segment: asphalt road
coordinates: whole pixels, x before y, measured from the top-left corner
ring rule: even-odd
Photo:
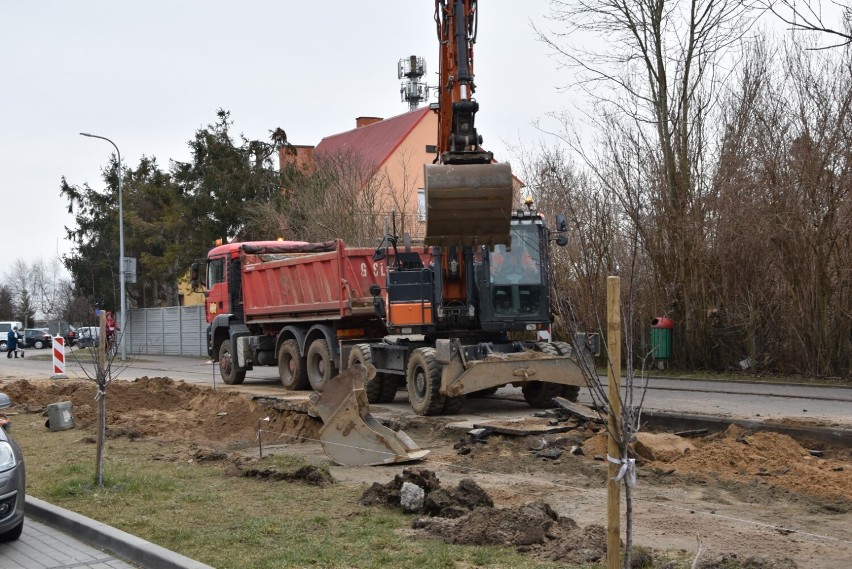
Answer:
[[[748,383],[736,381],[666,379],[650,378],[643,406],[645,410],[709,415],[739,419],[787,419],[828,422],[852,427],[852,388],[789,384]],[[206,359],[175,356],[135,356],[122,363],[117,357],[112,364],[113,377],[130,380],[145,376],[151,377],[164,376],[195,383],[225,387],[218,375],[218,367]],[[467,401],[462,416],[481,417],[494,415],[509,416],[529,414],[530,409],[523,400],[519,388],[502,388],[494,397]],[[53,361],[49,359],[49,350],[27,350],[28,357],[8,360],[0,356],[0,378],[33,377],[51,378]],[[277,367],[264,367],[251,371],[240,389],[254,394],[282,396],[295,399],[307,397],[307,392],[286,392],[277,384]],[[93,363],[90,356],[77,358],[73,349],[67,356],[66,374],[71,378],[93,377]],[[384,407],[401,411],[408,409],[404,394],[400,391],[395,402]],[[583,388],[579,400],[587,405],[593,403],[589,389]]]

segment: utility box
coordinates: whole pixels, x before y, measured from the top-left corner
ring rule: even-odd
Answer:
[[[71,401],[64,401],[47,405],[47,410],[48,418],[45,425],[50,431],[57,431],[70,429],[75,426],[75,420],[73,414],[73,406]]]
[[[652,357],[657,360],[667,360],[672,358],[672,341],[674,325],[674,320],[664,317],[657,317],[652,320],[650,324],[651,330],[651,339]]]

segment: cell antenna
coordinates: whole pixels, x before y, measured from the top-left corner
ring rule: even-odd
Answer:
[[[400,59],[398,65],[398,79],[407,79],[401,83],[400,93],[402,102],[408,102],[410,111],[417,109],[420,103],[428,99],[428,87],[426,83],[421,81],[422,77],[426,74],[426,65],[425,58],[412,55],[407,58]]]

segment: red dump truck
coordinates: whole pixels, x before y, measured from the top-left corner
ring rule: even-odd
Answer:
[[[369,403],[392,401],[400,388],[406,388],[414,412],[425,415],[455,413],[461,408],[466,395],[493,391],[506,383],[521,386],[525,398],[534,407],[547,407],[556,396],[574,399],[585,381],[578,364],[594,347],[584,336],[572,346],[563,342],[544,343],[535,341],[535,333],[550,326],[549,248],[550,232],[539,215],[531,208],[511,214],[512,246],[442,247],[396,249],[396,238],[389,234],[382,249],[348,247],[340,240],[319,243],[285,242],[232,243],[214,248],[208,253],[206,274],[210,356],[219,362],[222,379],[229,384],[239,384],[255,366],[278,366],[281,384],[289,391],[310,388],[320,393],[331,378],[355,363],[369,364],[378,371],[365,387]]]

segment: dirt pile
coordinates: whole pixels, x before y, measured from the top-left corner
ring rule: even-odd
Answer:
[[[842,499],[852,504],[852,464],[840,460],[816,458],[789,436],[770,432],[751,433],[733,425],[725,431],[693,441],[696,447],[695,451],[683,453],[669,461],[648,462],[650,467],[670,471],[672,467],[675,473],[686,475],[697,475],[744,483],[763,482],[799,493],[807,494],[821,498]]]
[[[606,550],[606,531],[599,526],[579,527],[572,519],[558,516],[548,504],[535,502],[509,508],[495,508],[491,498],[473,479],[462,479],[455,488],[443,488],[435,473],[427,469],[406,469],[387,484],[374,483],[359,499],[362,505],[379,505],[400,506],[404,484],[414,484],[425,492],[422,511],[426,516],[415,519],[412,523],[413,528],[451,543],[470,545],[508,545],[533,554],[542,559],[564,560],[570,562],[592,562],[601,560]]]
[[[214,391],[209,388],[161,377],[150,378],[144,377],[131,381],[114,381],[109,384],[106,397],[108,437],[153,438],[177,440],[212,441],[230,443],[255,440],[260,424],[265,433],[263,438],[273,441],[281,435],[286,435],[289,443],[304,440],[316,440],[321,425],[320,421],[305,414],[279,409],[269,402],[251,400],[242,394],[225,391]],[[71,401],[77,426],[86,429],[95,422],[97,413],[96,388],[94,382],[74,380],[5,380],[0,383],[0,389],[11,397],[15,410],[25,413],[44,413],[47,405],[63,401]]]
[[[307,465],[291,471],[283,471],[276,468],[266,468],[260,469],[254,468],[250,468],[244,471],[241,475],[251,478],[256,478],[265,480],[282,481],[297,481],[316,486],[323,487],[329,486],[335,482],[333,478],[327,469],[311,465]]]
[[[454,488],[442,488],[440,482],[434,472],[428,469],[408,468],[401,473],[395,476],[393,480],[386,484],[373,483],[362,495],[360,503],[367,506],[378,505],[400,506],[402,490],[405,483],[413,484],[423,490],[425,495],[421,512],[431,516],[438,516],[446,518],[458,518],[478,507],[492,507],[493,502],[487,493],[471,479],[464,479]]]
[[[582,528],[572,519],[557,515],[546,503],[533,502],[510,508],[478,508],[466,516],[454,519],[436,518],[417,518],[411,526],[452,543],[470,545],[504,545],[516,547],[519,551],[529,553],[540,559],[555,560],[566,563],[580,563],[597,562],[604,559],[606,551],[606,531],[602,526],[592,525]]]

